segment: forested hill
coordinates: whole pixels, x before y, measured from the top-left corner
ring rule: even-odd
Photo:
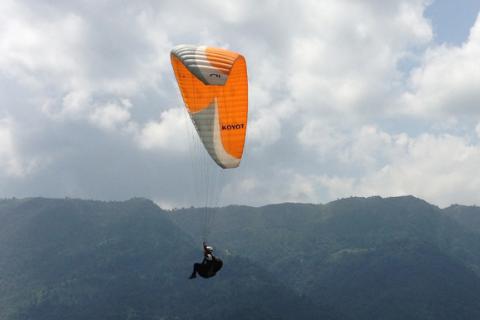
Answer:
[[[443,210],[450,215],[449,216],[453,218],[469,230],[480,233],[480,207],[476,206],[471,206],[453,205]]]
[[[313,319],[318,315],[324,319],[343,319],[334,311],[306,299],[279,281],[263,267],[240,256],[223,257],[226,266],[217,277],[209,280],[200,279],[189,280],[193,262],[201,260],[202,256],[198,243],[172,223],[166,213],[149,200],[138,199],[122,202],[107,202],[72,200],[26,199],[0,201],[0,320],[60,320],[178,319]]]
[[[200,243],[204,220],[203,210],[191,209],[164,211],[147,199],[134,199],[123,202],[106,202],[66,199],[17,199],[0,201],[0,319],[10,320],[27,319],[343,319],[437,319],[480,319],[480,237],[479,210],[475,207],[453,206],[443,210],[414,197],[380,198],[345,198],[323,205],[301,204],[280,204],[261,207],[233,206],[216,209],[209,239],[226,265],[215,278],[188,280],[192,263],[201,259]]]
[[[476,227],[473,221],[479,221],[480,211],[474,207],[457,206],[443,210],[415,197],[408,196],[383,199],[379,197],[342,199],[323,205],[301,204],[279,204],[255,208],[243,206],[233,206],[217,209],[210,238],[212,242],[222,246],[229,254],[246,256],[264,267],[277,278],[296,291],[314,300],[322,302],[349,315],[351,319],[480,319],[480,227]],[[195,209],[171,211],[170,216],[177,225],[200,241],[202,217]]]

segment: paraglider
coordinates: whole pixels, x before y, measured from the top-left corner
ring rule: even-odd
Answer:
[[[238,167],[242,159],[244,148],[247,125],[248,109],[248,84],[246,62],[242,54],[224,49],[204,46],[180,45],[171,50],[171,62],[185,107],[199,137],[210,158],[222,169],[230,169]],[[214,257],[208,246],[204,243],[204,262],[195,265],[192,279],[197,273],[204,277],[212,277],[223,265],[220,259]],[[204,185],[199,187],[207,193],[205,204],[205,217],[206,224],[211,222],[208,201],[210,188],[208,184],[213,180],[208,177],[208,171],[201,175]],[[205,226],[204,242],[208,234],[208,225]]]
[[[204,278],[208,278],[212,277],[221,269],[223,265],[223,261],[213,255],[213,247],[209,246],[205,242],[203,243],[204,257],[202,263],[196,263],[194,264],[192,273],[189,279],[195,279],[197,274]]]

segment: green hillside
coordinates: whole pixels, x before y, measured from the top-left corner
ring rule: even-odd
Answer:
[[[70,199],[38,199],[0,200],[0,320],[111,319],[308,319],[381,320],[398,319],[480,319],[480,235],[475,226],[477,212],[470,207],[454,206],[443,210],[415,197],[382,198],[381,197],[341,199],[324,205],[286,203],[261,207],[233,206],[216,209],[209,240],[225,263],[224,268],[212,279],[187,280],[193,263],[201,259],[201,235],[204,220],[203,209],[163,210],[147,199],[134,199],[123,202],[106,202]]]
[[[326,319],[340,319],[331,310],[319,308],[295,293],[262,268],[242,257],[225,257],[226,266],[219,276],[208,281],[202,279],[188,280],[193,262],[201,258],[201,252],[191,238],[172,223],[164,212],[149,200],[135,199],[124,202],[106,202],[71,200],[28,199],[24,200],[5,200],[0,203],[0,319],[10,320],[25,319],[45,320],[66,319],[209,319],[213,317],[232,319],[311,319],[316,314],[320,314]]]
[[[413,197],[382,198],[381,197],[343,199],[323,205],[293,204],[272,205],[258,208],[236,206],[218,209],[211,237],[213,243],[219,243],[228,252],[246,256],[265,267],[285,283],[299,293],[327,304],[347,314],[353,319],[453,319],[471,319],[480,316],[480,300],[476,298],[479,292],[480,237],[463,226],[439,208]],[[190,209],[173,211],[170,215],[174,222],[195,238],[199,239],[201,221],[198,213]]]

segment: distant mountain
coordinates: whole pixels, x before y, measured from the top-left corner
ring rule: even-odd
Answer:
[[[340,199],[323,205],[285,203],[261,207],[235,206],[212,209],[211,232],[209,240],[225,263],[224,269],[213,279],[187,280],[193,262],[201,259],[201,242],[205,219],[204,210],[195,208],[165,211],[147,199],[134,199],[123,202],[106,202],[70,199],[59,200],[38,198],[0,201],[0,320],[113,319],[336,319],[350,320],[445,319],[480,319],[480,235],[478,207],[452,206],[443,210],[420,199],[412,197],[382,198],[381,197]]]
[[[476,206],[471,206],[453,205],[443,210],[444,212],[461,224],[463,226],[472,231],[480,233],[480,207]]]
[[[0,200],[0,319],[10,320],[31,319],[39,320],[72,319],[249,319],[311,319],[319,315],[325,319],[341,319],[334,311],[311,302],[277,280],[268,271],[244,258],[236,256],[224,257],[225,267],[218,276],[207,281],[202,279],[187,280],[193,262],[201,259],[201,252],[191,238],[171,222],[166,213],[149,200],[138,199],[122,202],[106,202],[65,199],[61,200],[42,199]]]
[[[480,319],[480,251],[480,236],[460,224],[447,213],[435,206],[414,197],[403,197],[389,198],[372,197],[343,199],[323,205],[291,204],[272,205],[258,208],[237,206],[218,209],[211,237],[212,243],[217,243],[228,252],[246,256],[263,266],[299,293],[328,304],[337,310],[343,311],[353,319]],[[175,223],[198,240],[201,222],[199,213],[192,209],[175,211],[169,214]]]
[[[335,306],[356,319],[407,319],[411,320],[438,319],[480,319],[480,278],[459,261],[453,259],[431,244],[414,241],[398,241],[393,243],[385,244],[361,253],[338,252],[332,259],[331,265],[319,274],[319,278],[308,288],[306,295],[319,297],[323,302]]]

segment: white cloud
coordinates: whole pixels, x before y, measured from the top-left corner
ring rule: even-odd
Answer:
[[[375,174],[363,178],[358,187],[358,192],[362,194],[398,195],[407,194],[413,194],[440,205],[447,205],[455,202],[470,203],[479,203],[480,199],[478,192],[480,185],[480,176],[476,174],[480,160],[480,146],[472,144],[465,138],[456,136],[446,135],[435,136],[430,134],[426,134],[411,140],[402,157],[394,159]]]
[[[92,123],[97,126],[105,130],[113,130],[121,126],[125,126],[128,122],[130,120],[131,116],[128,110],[131,106],[131,104],[128,100],[124,100],[121,104],[110,103],[97,107],[91,114],[89,118]]]
[[[478,119],[480,112],[478,101],[480,101],[480,66],[478,62],[480,57],[480,15],[471,30],[468,40],[461,47],[442,45],[431,49],[426,52],[422,65],[413,71],[410,80],[410,91],[404,94],[404,102],[408,107],[408,112],[429,117],[443,117],[445,113],[457,116],[465,115],[469,116],[473,115]]]
[[[179,43],[211,44],[237,50],[246,55],[249,75],[249,119],[245,157],[235,183],[227,183],[223,193],[228,203],[262,204],[267,202],[292,201],[320,202],[354,194],[375,194],[390,195],[413,193],[436,203],[477,201],[478,182],[475,174],[479,146],[467,139],[476,125],[476,134],[480,137],[478,110],[480,74],[480,22],[476,22],[468,40],[461,46],[436,46],[432,42],[432,27],[423,14],[430,0],[380,1],[259,1],[228,2],[215,0],[178,2],[170,0],[152,3],[139,2],[117,6],[106,1],[92,10],[89,3],[68,2],[56,4],[6,0],[0,3],[0,92],[2,103],[0,116],[10,120],[0,122],[0,164],[10,177],[26,177],[41,157],[53,154],[50,168],[22,184],[20,178],[16,189],[31,193],[63,196],[69,184],[73,193],[88,194],[99,181],[126,180],[131,189],[97,188],[97,198],[127,197],[131,190],[145,190],[144,195],[170,207],[186,203],[172,182],[169,190],[158,190],[158,182],[184,171],[186,151],[202,148],[190,120],[183,109],[169,107],[181,104],[169,61],[170,48]],[[84,174],[105,165],[102,161],[112,161],[112,154],[116,158],[100,176]],[[399,66],[405,59],[417,63],[409,75]],[[128,175],[144,175],[140,185]],[[8,190],[6,182],[0,180],[0,190]],[[463,114],[474,115],[465,122]],[[106,144],[112,149],[103,153]]]
[[[418,45],[426,45],[432,38],[431,27],[422,16],[426,1],[389,2],[381,5],[377,2],[338,2],[310,2],[311,6],[305,7],[306,26],[292,41],[292,54],[287,65],[290,67],[287,80],[293,99],[298,103],[300,108],[306,108],[318,112],[362,112],[373,109],[378,113],[383,112],[388,101],[388,96],[394,94],[401,75],[397,69],[398,62]]]
[[[376,195],[389,196],[413,194],[439,205],[447,205],[454,202],[469,203],[480,203],[480,196],[477,191],[480,186],[480,175],[477,175],[480,161],[480,145],[472,143],[465,137],[446,134],[435,135],[429,134],[423,134],[418,137],[409,137],[405,134],[396,135],[390,135],[375,128],[363,128],[364,137],[352,143],[348,151],[356,156],[352,158],[352,165],[359,159],[368,163],[372,161],[368,170],[361,171],[358,177],[322,175],[306,179],[316,184],[317,189],[327,188],[328,198],[342,197],[350,195],[363,195],[367,196]],[[293,187],[299,178],[291,178]],[[302,182],[297,188],[304,190],[304,186]],[[383,158],[383,162],[373,161]]]
[[[7,176],[22,177],[32,171],[35,167],[35,160],[25,161],[21,156],[15,142],[14,129],[14,124],[12,120],[8,119],[0,119],[0,177],[4,174]]]
[[[154,25],[152,21],[145,18],[142,11],[132,7],[128,10],[128,15],[121,11],[108,13],[117,16],[118,20],[113,19],[108,22],[95,16],[90,16],[82,10],[82,5],[71,7],[66,6],[50,7],[46,4],[30,5],[24,2],[7,0],[0,3],[0,69],[4,75],[23,85],[42,112],[54,119],[74,119],[87,120],[90,109],[106,100],[117,100],[124,97],[130,98],[146,90],[165,90],[158,87],[163,81],[162,74],[166,69],[169,62],[168,51],[171,45],[164,31],[164,26]],[[124,18],[129,23],[122,23]]]
[[[315,178],[318,186],[317,188],[321,188],[326,190],[326,195],[324,195],[324,199],[331,200],[338,198],[347,197],[355,194],[354,184],[356,179],[349,177],[344,177],[330,176],[324,175]],[[315,202],[315,199],[310,200]]]
[[[142,129],[137,139],[141,148],[148,150],[158,149],[170,152],[171,151],[183,152],[187,151],[192,141],[189,141],[189,135],[192,135],[195,130],[186,112],[180,108],[172,108],[161,113],[160,121],[147,123]]]
[[[64,77],[69,74],[82,74],[82,60],[78,53],[82,51],[82,46],[84,39],[84,22],[80,16],[70,13],[66,13],[55,16],[53,20],[39,18],[34,10],[15,1],[5,0],[0,6],[0,70],[26,83],[41,89],[46,85],[42,81],[50,78],[54,81],[59,77]],[[57,86],[64,87],[69,83],[56,82]],[[70,81],[75,82],[74,78]]]
[[[251,143],[260,148],[267,146],[274,143],[280,139],[281,135],[281,123],[280,116],[276,112],[275,108],[268,109],[264,109],[256,113],[257,114],[255,118],[251,117],[251,120],[249,120],[248,131],[248,138]]]
[[[348,162],[352,164],[358,164],[362,166],[363,170],[374,170],[383,164],[388,163],[401,156],[409,142],[409,138],[405,133],[393,135],[387,133],[374,126],[362,126],[359,130],[353,134],[351,144],[347,148]]]
[[[330,152],[331,157],[327,159],[335,165],[342,163],[346,166],[361,166],[363,170],[356,170],[353,174],[347,170],[335,173],[299,173],[294,170],[278,170],[272,180],[267,180],[262,176],[248,178],[252,187],[247,190],[236,190],[236,192],[244,192],[271,201],[296,201],[319,202],[352,195],[369,196],[376,195],[391,196],[412,194],[442,206],[457,202],[469,204],[480,203],[478,191],[480,186],[480,175],[477,175],[480,161],[480,145],[474,143],[465,136],[456,136],[448,134],[434,134],[424,133],[415,138],[404,133],[393,135],[372,126],[364,126],[355,131],[356,135],[345,136],[340,139],[343,152]],[[322,140],[304,140],[307,147],[322,146]],[[274,191],[267,186],[276,185]],[[345,160],[345,153],[349,158]]]
[[[341,153],[343,149],[348,143],[348,133],[340,125],[336,125],[324,120],[314,118],[307,121],[297,135],[300,144],[312,152],[318,153],[317,154],[322,157],[326,157],[328,155]]]
[[[354,124],[344,123],[335,123],[314,119],[307,123],[297,136],[300,144],[306,149],[317,154],[318,160],[323,161],[332,162],[343,167],[354,167],[359,171],[375,170],[378,166],[383,164],[398,156],[408,142],[408,137],[405,133],[392,135],[380,130],[376,125],[363,125],[357,128]]]

